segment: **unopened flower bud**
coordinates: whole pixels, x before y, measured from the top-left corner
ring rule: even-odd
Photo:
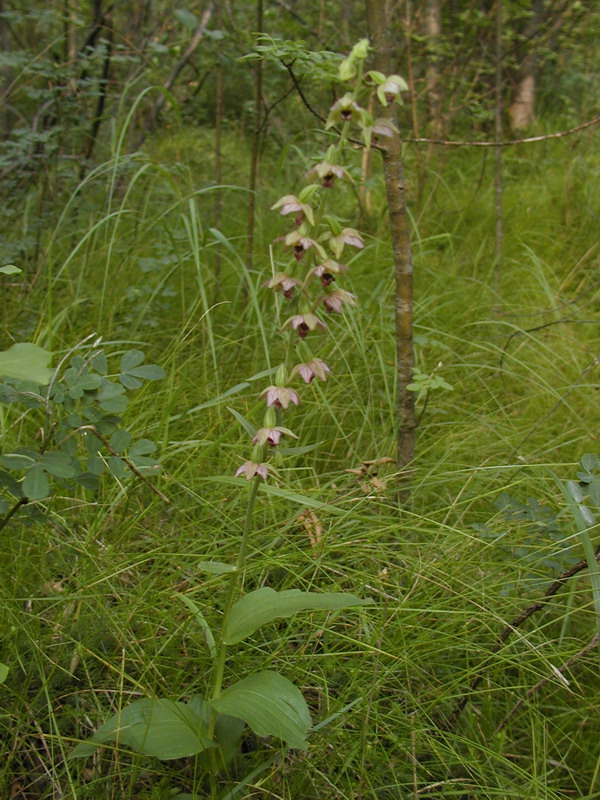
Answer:
[[[263,420],[264,427],[269,428],[274,428],[277,422],[276,418],[276,414],[274,408],[270,407],[266,411]]]
[[[287,380],[287,372],[285,367],[282,363],[279,367],[276,373],[275,380],[275,386],[280,387],[285,387]]]

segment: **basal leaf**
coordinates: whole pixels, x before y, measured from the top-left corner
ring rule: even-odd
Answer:
[[[2,663],[0,663],[0,684],[4,683],[8,675],[9,671],[9,667],[6,665]]]
[[[299,689],[285,677],[273,671],[264,671],[249,676],[229,687],[215,700],[211,701],[211,705],[219,712],[244,720],[258,736],[276,736],[284,741],[292,748],[307,749],[306,735],[312,723],[307,705]]]
[[[256,631],[259,627],[276,619],[289,617],[302,611],[313,610],[337,610],[354,606],[360,606],[372,603],[372,599],[361,599],[350,593],[321,593],[307,592],[295,589],[280,591],[275,591],[267,586],[247,594],[234,604],[222,638],[226,644],[233,644],[242,640]]]
[[[0,267],[0,273],[8,275],[12,275],[17,274],[22,272],[21,269],[12,264],[9,264],[4,266]]]
[[[170,700],[145,698],[131,704],[112,717],[99,728],[89,741],[80,743],[69,755],[70,759],[89,756],[102,744],[113,742],[118,746],[126,745],[141,754],[167,760],[194,755],[208,748],[215,747],[214,743],[201,733],[203,727],[201,717],[187,704]]]

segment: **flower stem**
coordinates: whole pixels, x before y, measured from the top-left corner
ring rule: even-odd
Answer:
[[[254,515],[254,510],[260,479],[256,476],[251,482],[241,543],[237,558],[235,571],[231,573],[224,606],[218,651],[214,667],[214,674],[210,699],[217,699],[221,693],[226,657],[226,645],[223,640],[224,633],[240,584],[240,577],[243,581],[250,531],[251,531]],[[216,722],[216,712],[213,711],[208,733],[209,739],[213,735]]]

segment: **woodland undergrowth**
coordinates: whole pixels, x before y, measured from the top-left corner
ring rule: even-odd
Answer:
[[[315,721],[328,723],[311,735],[307,753],[247,735],[236,772],[221,783],[221,797],[265,795],[287,798],[600,798],[598,651],[590,646],[596,625],[587,568],[568,578],[523,624],[510,624],[585,556],[575,521],[550,472],[577,482],[584,454],[598,452],[599,149],[592,131],[574,137],[505,151],[505,253],[498,289],[494,285],[494,210],[492,158],[480,150],[438,151],[431,155],[420,197],[414,184],[415,150],[405,147],[415,271],[417,454],[409,474],[410,495],[398,506],[395,474],[393,290],[382,181],[375,159],[368,187],[371,214],[358,199],[358,184],[340,187],[337,212],[364,233],[365,248],[344,277],[344,286],[359,298],[359,310],[327,319],[331,332],[321,351],[334,373],[323,389],[315,380],[289,423],[307,450],[287,458],[276,487],[258,507],[246,581],[251,585],[358,593],[376,601],[359,613],[293,619],[255,637],[237,667],[241,675],[267,663],[301,686]],[[100,490],[51,497],[42,520],[22,513],[1,532],[1,658],[11,669],[0,691],[0,791],[5,797],[156,800],[191,791],[197,767],[181,760],[162,762],[107,748],[85,764],[67,760],[68,753],[113,711],[144,695],[173,697],[202,690],[209,661],[201,629],[180,600],[181,593],[211,608],[219,578],[201,571],[207,552],[234,562],[244,513],[242,493],[229,480],[248,441],[233,412],[256,419],[272,363],[269,346],[273,297],[261,286],[273,273],[268,249],[283,228],[269,206],[301,186],[306,149],[323,145],[311,132],[299,134],[278,153],[263,154],[253,270],[244,267],[246,155],[234,130],[223,136],[224,204],[221,232],[213,228],[212,164],[206,153],[212,131],[183,129],[148,140],[143,154],[105,164],[69,193],[61,192],[42,230],[10,229],[5,237],[6,260],[19,251],[20,237],[38,237],[38,263],[24,259],[3,285],[3,329],[63,355],[94,331],[111,351],[142,350],[166,375],[136,390],[124,415],[131,431],[156,443],[162,472],[150,479],[166,497],[158,497],[137,475],[102,476]],[[3,441],[16,440],[25,421],[3,416]],[[217,250],[221,260],[220,288],[216,297],[212,270]],[[360,173],[360,152],[350,151],[354,176]]]

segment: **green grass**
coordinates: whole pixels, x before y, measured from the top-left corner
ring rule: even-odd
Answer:
[[[409,500],[397,507],[392,469],[381,468],[382,487],[360,481],[346,470],[394,453],[393,284],[380,177],[373,178],[374,216],[359,225],[368,232],[366,250],[353,260],[346,285],[361,301],[317,346],[335,374],[325,386],[311,384],[288,422],[304,444],[321,443],[314,451],[287,460],[280,474],[288,497],[261,492],[246,585],[341,590],[375,598],[375,606],[330,616],[319,613],[263,628],[228,669],[227,681],[258,668],[275,667],[302,687],[317,723],[353,702],[357,704],[312,736],[308,754],[279,752],[278,742],[248,738],[244,759],[224,787],[250,776],[239,796],[362,798],[600,798],[597,651],[590,652],[564,673],[568,686],[555,673],[593,636],[595,626],[588,575],[582,571],[490,657],[499,632],[569,563],[584,556],[568,513],[546,467],[570,479],[582,454],[598,450],[597,369],[587,369],[598,353],[598,146],[587,132],[573,150],[572,139],[506,152],[505,249],[498,297],[493,291],[494,237],[492,158],[479,152],[444,152],[432,167],[419,209],[413,205],[417,358],[423,372],[438,371],[455,388],[432,394],[420,426]],[[171,786],[191,793],[195,780],[194,763],[155,761],[108,749],[84,763],[65,760],[70,748],[119,707],[144,694],[178,698],[207,689],[209,660],[201,631],[176,595],[186,591],[213,623],[218,619],[223,579],[204,575],[196,565],[207,558],[234,560],[244,514],[244,487],[214,476],[230,476],[248,452],[247,436],[227,409],[228,405],[258,424],[265,369],[278,364],[286,341],[276,333],[271,295],[259,287],[270,271],[268,245],[286,226],[268,207],[281,195],[296,188],[300,159],[293,148],[280,162],[266,153],[259,199],[257,258],[250,274],[244,268],[246,153],[232,137],[227,143],[222,296],[214,298],[212,271],[218,241],[212,233],[210,133],[186,131],[157,141],[146,157],[104,165],[71,197],[60,194],[40,238],[40,261],[18,265],[40,277],[30,291],[6,290],[5,329],[18,339],[30,337],[61,355],[94,330],[115,353],[135,344],[166,369],[167,378],[138,391],[126,414],[127,427],[158,442],[165,473],[156,481],[172,502],[164,504],[138,481],[106,482],[100,494],[53,498],[41,524],[21,516],[2,532],[0,657],[12,670],[0,691],[1,793],[5,797],[141,800],[168,798]],[[571,550],[565,554],[540,520],[509,519],[496,505],[503,490],[524,504],[531,497],[548,507]],[[12,406],[2,417],[3,450],[35,432]],[[291,492],[308,498],[321,525],[320,542],[312,544]],[[456,726],[448,730],[444,723],[483,665],[483,677]],[[345,190],[339,212],[353,208],[353,190]],[[496,729],[518,700],[525,701],[501,731]],[[549,675],[553,678],[529,697],[527,691]]]

